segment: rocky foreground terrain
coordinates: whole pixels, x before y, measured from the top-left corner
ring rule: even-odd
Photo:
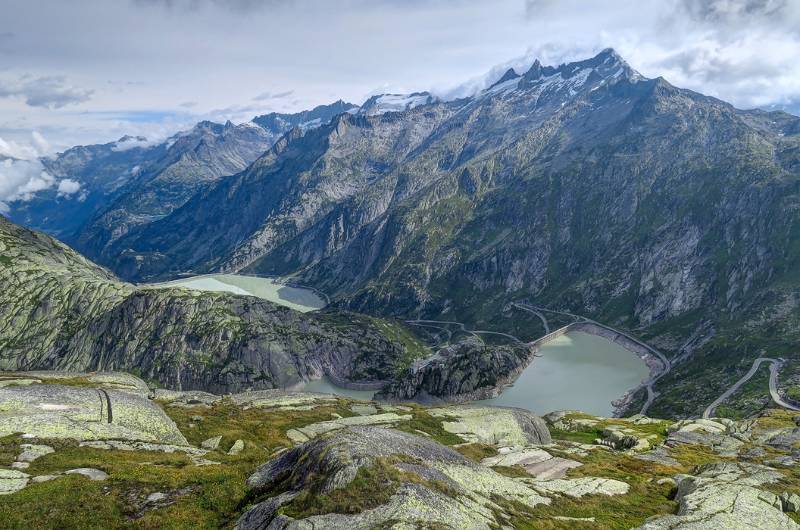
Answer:
[[[7,372],[0,374],[0,517],[5,528],[152,528],[327,529],[420,528],[459,529],[519,528],[800,529],[800,426],[800,418],[773,409],[745,422],[722,419],[666,421],[637,416],[624,419],[594,417],[575,411],[553,412],[541,418],[522,410],[463,406],[425,407],[414,405],[361,402],[330,395],[265,390],[220,396],[204,392],[153,389],[138,378],[122,373]]]

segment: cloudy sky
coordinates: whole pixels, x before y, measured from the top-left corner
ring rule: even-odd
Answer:
[[[341,98],[359,104],[372,93],[432,90],[443,95],[462,94],[481,87],[509,65],[524,67],[537,57],[550,64],[586,57],[612,46],[636,69],[648,77],[662,75],[672,83],[725,99],[741,107],[767,106],[800,107],[800,0],[789,0],[260,0],[0,0],[0,154],[25,158],[78,144],[113,140],[126,133],[160,138],[202,118],[242,121],[262,112],[299,110]]]

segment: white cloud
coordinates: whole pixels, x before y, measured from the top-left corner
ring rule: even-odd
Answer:
[[[50,146],[46,139],[37,131],[33,131],[30,135],[30,139],[28,143],[23,143],[10,140],[6,140],[0,137],[0,158],[9,158],[21,160],[30,160],[50,153]]]
[[[0,98],[17,97],[22,98],[28,106],[58,109],[68,105],[82,103],[91,99],[93,91],[75,86],[69,83],[64,76],[46,76],[34,78],[28,75],[24,75],[16,79],[0,79]]]
[[[59,181],[57,189],[58,195],[65,197],[73,194],[79,191],[81,187],[80,182],[72,179],[67,178]]]
[[[39,160],[12,160],[8,159],[0,163],[0,211],[7,212],[9,208],[8,203],[16,201],[29,201],[37,192],[54,187],[55,179],[45,171]]]
[[[149,147],[160,143],[164,139],[153,140],[149,140],[145,137],[139,136],[125,136],[116,142],[112,150],[120,152],[139,147]]]
[[[73,179],[67,179],[57,180],[46,171],[39,157],[47,154],[50,148],[48,141],[38,132],[33,132],[29,144],[24,144],[5,140],[0,137],[0,213],[7,213],[9,209],[9,204],[18,201],[29,201],[42,191],[55,188],[58,196],[63,197],[71,196],[81,190],[81,183]]]

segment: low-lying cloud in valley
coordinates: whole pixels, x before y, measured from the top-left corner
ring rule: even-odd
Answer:
[[[59,197],[69,197],[80,191],[82,185],[76,179],[57,179],[46,171],[39,157],[45,155],[49,149],[49,143],[37,132],[33,132],[29,144],[21,144],[0,138],[0,213],[9,213],[11,203],[18,201],[23,202],[33,199],[37,193],[54,188]]]

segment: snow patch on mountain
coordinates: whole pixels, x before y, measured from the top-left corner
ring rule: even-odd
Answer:
[[[438,101],[436,97],[427,92],[404,94],[384,94],[371,97],[361,108],[360,112],[371,116],[378,115],[390,112],[401,112]]]

